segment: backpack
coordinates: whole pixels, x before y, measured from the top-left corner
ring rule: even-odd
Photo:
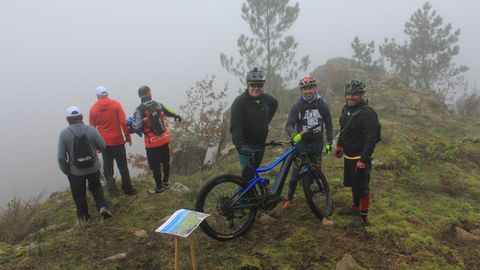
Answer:
[[[164,124],[162,120],[161,121],[160,116],[162,109],[162,107],[156,102],[152,100],[143,103],[139,106],[139,110],[143,113],[142,114],[149,118],[150,124],[150,131],[154,133],[154,134],[158,136],[162,135],[165,131]]]
[[[93,166],[95,162],[96,153],[94,152],[86,135],[88,129],[88,125],[83,135],[81,136],[76,136],[70,127],[68,128],[73,135],[74,136],[73,151],[71,159],[72,159],[75,166],[80,169],[87,168]]]

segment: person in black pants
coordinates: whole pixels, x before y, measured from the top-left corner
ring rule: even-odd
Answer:
[[[133,121],[129,130],[130,133],[137,133],[140,131],[145,135],[144,140],[149,167],[153,172],[155,183],[155,187],[147,191],[153,194],[163,193],[170,185],[169,177],[170,175],[170,158],[169,149],[170,135],[166,121],[166,117],[172,117],[178,122],[182,121],[181,117],[162,103],[152,100],[151,89],[147,86],[142,86],[137,90],[142,103],[137,108],[134,114]],[[163,180],[162,177],[162,166],[163,168]]]
[[[67,109],[66,114],[66,119],[70,126],[61,131],[59,138],[57,150],[57,159],[60,170],[67,176],[70,184],[72,194],[77,210],[78,223],[82,224],[86,222],[90,219],[86,197],[86,186],[88,181],[88,186],[93,196],[97,209],[104,219],[110,218],[111,214],[107,208],[107,203],[105,199],[100,181],[100,164],[96,151],[103,151],[105,148],[105,143],[98,131],[94,128],[83,123],[83,117],[78,107],[72,106]],[[79,156],[80,148],[86,150],[88,159]],[[79,143],[82,137],[84,138],[83,143]]]
[[[125,146],[126,142],[131,145],[131,136],[127,127],[125,114],[122,105],[117,101],[109,98],[109,90],[104,86],[100,86],[96,88],[97,101],[90,110],[89,119],[90,126],[96,127],[99,132],[105,141],[106,145],[106,150],[102,152],[104,173],[107,185],[107,189],[110,195],[117,195],[117,188],[113,177],[114,173],[114,161],[117,161],[117,166],[121,176],[122,182],[121,187],[125,194],[130,195],[135,195],[136,191],[132,184],[128,168]]]

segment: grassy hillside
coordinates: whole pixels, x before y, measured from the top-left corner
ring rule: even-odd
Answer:
[[[260,217],[246,236],[230,242],[218,242],[209,238],[199,230],[196,234],[199,269],[334,269],[339,261],[348,253],[354,258],[355,266],[347,269],[480,269],[480,240],[467,241],[457,235],[455,226],[477,234],[480,227],[480,127],[453,117],[436,96],[430,93],[408,89],[387,80],[371,83],[370,104],[378,111],[382,125],[383,139],[375,151],[372,183],[373,201],[370,212],[371,226],[361,229],[351,227],[351,218],[338,215],[338,210],[350,205],[350,191],[342,186],[342,161],[330,156],[324,158],[323,167],[333,192],[334,207],[333,226],[324,226],[309,210],[304,200],[302,190],[298,189],[293,206],[289,210],[275,209],[269,213],[274,219]],[[218,174],[239,171],[235,153],[229,152],[210,170],[184,177],[176,176],[172,181],[182,183],[190,188],[192,192],[178,193],[170,190],[164,195],[151,196],[145,190],[153,184],[153,179],[136,179],[135,184],[139,191],[136,197],[121,196],[109,199],[114,218],[103,222],[97,213],[86,227],[75,226],[75,208],[70,194],[66,192],[55,195],[38,208],[34,214],[45,219],[45,227],[17,244],[0,243],[0,269],[173,269],[173,238],[152,232],[161,224],[161,220],[180,208],[193,208],[196,191],[204,181]],[[286,115],[277,115],[272,126],[271,138],[282,137]],[[342,103],[341,99],[332,97],[329,101],[334,115],[334,124],[338,129],[338,116]],[[189,269],[187,240],[182,245],[182,269]],[[281,153],[281,149],[267,150],[266,162],[271,161]],[[127,253],[126,258],[116,261],[101,261],[105,258],[120,253]],[[133,234],[142,229],[147,231],[147,237],[138,237]]]

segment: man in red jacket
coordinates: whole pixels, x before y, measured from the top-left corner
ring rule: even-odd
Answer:
[[[106,150],[102,153],[104,174],[107,184],[107,189],[110,195],[115,195],[117,191],[115,180],[113,177],[114,170],[113,165],[114,160],[115,160],[122,179],[122,183],[121,187],[125,194],[135,196],[136,192],[132,185],[129,173],[126,156],[125,143],[131,144],[131,138],[126,123],[126,117],[123,109],[120,103],[108,97],[108,88],[104,86],[98,86],[96,89],[97,101],[90,110],[89,117],[89,122],[91,126],[96,127],[106,143]]]

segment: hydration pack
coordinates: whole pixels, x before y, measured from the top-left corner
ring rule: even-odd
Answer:
[[[158,136],[162,135],[165,131],[165,129],[163,121],[161,120],[160,115],[162,111],[162,107],[156,102],[152,100],[143,103],[139,106],[139,110],[141,111],[143,117],[147,117],[149,121],[149,125],[145,125],[150,129],[149,131],[154,133],[154,134]]]

